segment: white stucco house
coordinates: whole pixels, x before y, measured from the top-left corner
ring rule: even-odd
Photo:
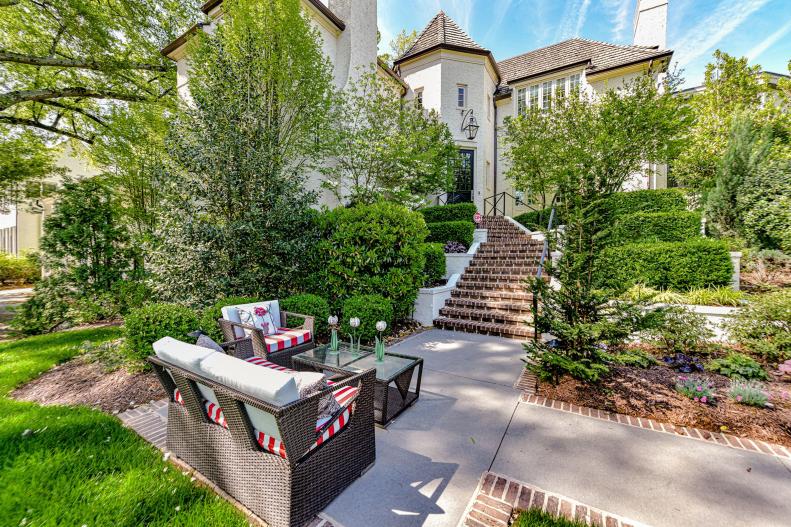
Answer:
[[[637,0],[633,45],[619,45],[579,38],[570,39],[500,61],[484,46],[476,42],[442,11],[434,16],[409,50],[396,59],[392,70],[377,60],[377,0],[301,0],[306,14],[320,33],[324,52],[333,63],[336,87],[343,89],[363,71],[373,69],[397,83],[405,100],[418,100],[425,108],[435,110],[448,125],[462,156],[454,191],[440,199],[451,201],[473,201],[483,213],[496,195],[514,193],[505,175],[507,170],[498,134],[507,116],[515,116],[531,106],[547,107],[558,87],[568,92],[578,89],[591,94],[611,89],[645,72],[661,75],[666,72],[673,52],[665,48],[668,0]],[[188,71],[187,40],[196,30],[208,30],[222,18],[222,0],[210,0],[201,7],[211,22],[197,25],[161,51],[177,63],[179,92],[185,95]],[[632,188],[662,188],[666,186],[666,170],[662,167],[648,167],[644,174],[636,176]],[[321,202],[333,207],[338,202],[329,192],[323,192]],[[321,175],[311,177],[311,187],[319,188]],[[510,207],[509,215],[520,211]]]

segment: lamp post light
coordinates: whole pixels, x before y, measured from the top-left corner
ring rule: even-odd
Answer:
[[[473,141],[476,137],[480,127],[477,123],[477,121],[474,115],[473,109],[468,109],[470,110],[462,111],[462,119],[461,130],[466,133],[468,139]]]

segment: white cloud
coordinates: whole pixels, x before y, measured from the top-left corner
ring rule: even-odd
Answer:
[[[512,4],[513,0],[499,0],[495,3],[493,19],[485,36],[483,37],[485,42],[489,41],[493,35],[495,35],[499,30]]]
[[[724,38],[737,28],[753,13],[766,5],[769,0],[728,0],[723,2],[708,16],[693,27],[688,29],[685,34],[673,47],[675,51],[675,58],[681,66],[685,66],[706,53],[713,48]]]
[[[791,31],[791,19],[786,24],[770,35],[747,52],[747,57],[750,62],[754,61],[777,42],[781,38]]]
[[[579,36],[581,30],[585,23],[587,16],[587,12],[592,0],[567,0],[565,6],[560,24],[556,33],[555,40],[563,40],[575,36]]]
[[[634,0],[603,0],[604,8],[611,14],[613,27],[612,30],[612,36],[614,41],[622,42],[627,40],[627,30],[630,26],[630,8],[635,3]]]

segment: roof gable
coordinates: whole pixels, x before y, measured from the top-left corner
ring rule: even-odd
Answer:
[[[433,49],[441,47],[476,52],[480,54],[487,54],[491,53],[477,43],[449,17],[441,10],[428,24],[418,37],[413,45],[402,55],[395,60],[396,64]]]

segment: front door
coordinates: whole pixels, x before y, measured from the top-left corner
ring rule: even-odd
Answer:
[[[456,169],[454,190],[448,194],[447,204],[453,203],[472,202],[472,197],[474,177],[474,159],[475,151],[470,149],[459,149],[459,161]]]

